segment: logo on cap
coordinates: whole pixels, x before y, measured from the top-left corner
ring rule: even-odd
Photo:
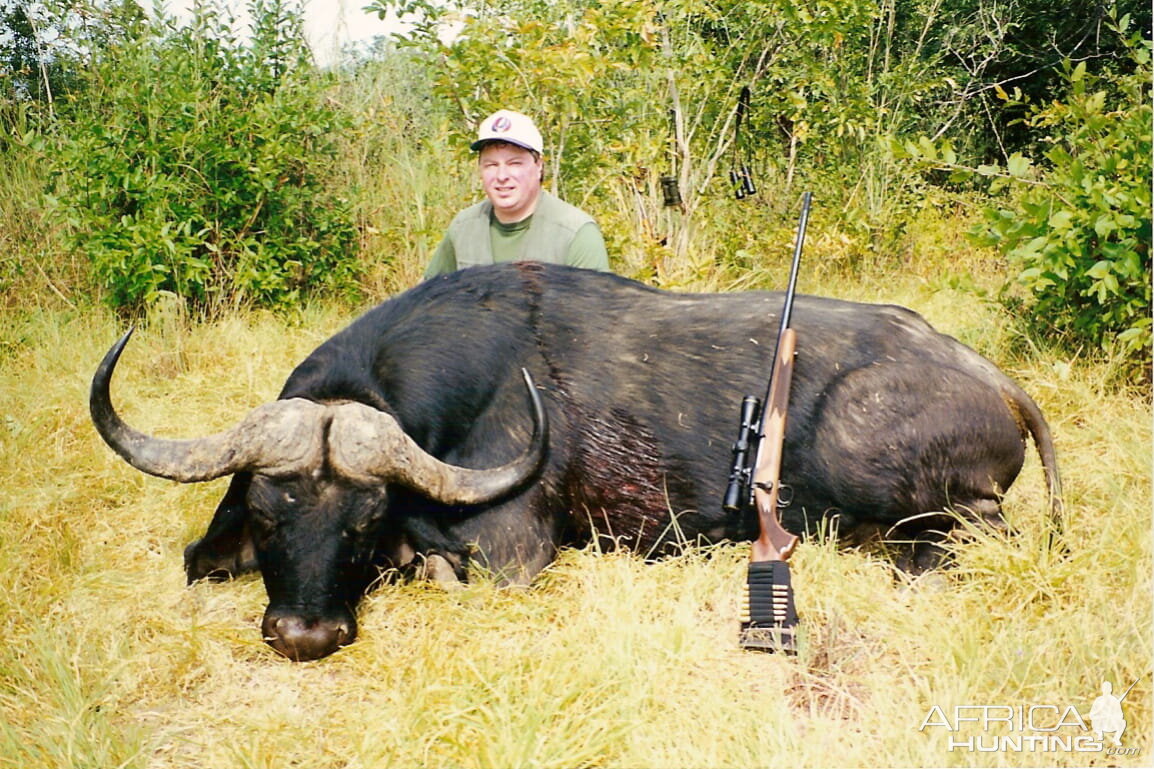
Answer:
[[[539,131],[528,116],[508,110],[501,110],[487,117],[481,122],[477,138],[469,147],[474,151],[479,151],[487,142],[500,141],[516,145],[539,154],[542,152],[543,142]]]

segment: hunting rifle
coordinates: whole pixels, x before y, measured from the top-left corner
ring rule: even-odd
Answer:
[[[745,512],[752,506],[756,508],[759,524],[759,536],[752,544],[742,616],[740,643],[743,648],[790,653],[797,652],[795,633],[798,622],[787,561],[799,539],[781,526],[778,509],[789,504],[790,496],[782,494],[781,467],[788,405],[796,346],[796,334],[790,325],[790,321],[798,271],[812,196],[812,192],[805,192],[803,200],[790,274],[767,391],[763,401],[747,395],[741,404],[741,424],[738,439],[733,448],[733,463],[723,504],[727,512]]]

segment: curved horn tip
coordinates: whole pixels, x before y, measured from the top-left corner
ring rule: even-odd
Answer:
[[[113,366],[117,363],[122,353],[136,329],[135,325],[129,327],[122,335],[112,346],[106,354],[100,366],[104,368],[107,363]]]
[[[540,393],[532,377],[527,368],[522,367],[521,371],[526,385],[533,409],[534,423],[534,436],[541,434],[548,435],[548,430],[547,414],[545,412]]]
[[[91,382],[89,396],[90,410],[95,418],[97,410],[108,411],[111,407],[110,398],[108,390],[112,372],[115,368],[124,349],[135,330],[135,326],[130,326],[105,354],[99,364]]]

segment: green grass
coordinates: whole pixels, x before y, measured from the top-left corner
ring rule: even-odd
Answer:
[[[1109,366],[1059,359],[1043,351],[1021,355],[1003,316],[946,273],[982,276],[981,263],[949,265],[932,253],[901,274],[836,281],[815,270],[806,291],[905,303],[998,361],[1040,402],[1056,435],[1067,490],[1067,555],[1044,547],[1045,495],[1037,460],[1032,457],[1005,505],[1020,534],[1010,538],[979,531],[957,548],[957,569],[912,582],[878,553],[807,542],[792,560],[805,639],[797,659],[743,652],[736,647],[738,605],[748,546],[686,547],[680,557],[648,565],[632,554],[569,550],[529,588],[501,589],[483,580],[455,593],[420,583],[379,589],[361,605],[361,637],[354,645],[318,663],[292,664],[265,647],[257,630],[265,599],[259,578],[185,587],[180,553],[206,524],[225,481],[187,487],[143,476],[114,457],[89,426],[87,380],[121,325],[102,311],[29,310],[4,314],[0,343],[0,456],[7,475],[0,507],[0,607],[7,652],[0,656],[0,767],[364,767],[1143,766],[1151,762],[1151,410],[1147,398],[1111,387]],[[173,311],[156,313],[130,345],[114,384],[115,398],[132,424],[166,435],[189,436],[227,427],[247,408],[272,398],[295,363],[351,316],[323,307],[289,319],[244,313],[197,326]],[[1133,756],[951,752],[941,727],[920,728],[934,705],[1074,705],[1085,714],[1104,679],[1120,691],[1139,678],[1124,704]]]

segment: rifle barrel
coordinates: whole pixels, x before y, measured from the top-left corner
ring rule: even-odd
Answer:
[[[791,267],[777,340],[775,346],[772,361],[776,361],[781,350],[786,330],[790,327],[792,309],[801,257],[812,198],[812,191],[806,191],[803,195],[802,208],[799,221]],[[772,388],[772,371],[763,404],[768,404]]]
[[[802,251],[812,198],[812,192],[808,191],[804,193],[797,235],[795,239],[795,245],[786,297],[779,334],[790,325],[790,321],[800,259]]]

